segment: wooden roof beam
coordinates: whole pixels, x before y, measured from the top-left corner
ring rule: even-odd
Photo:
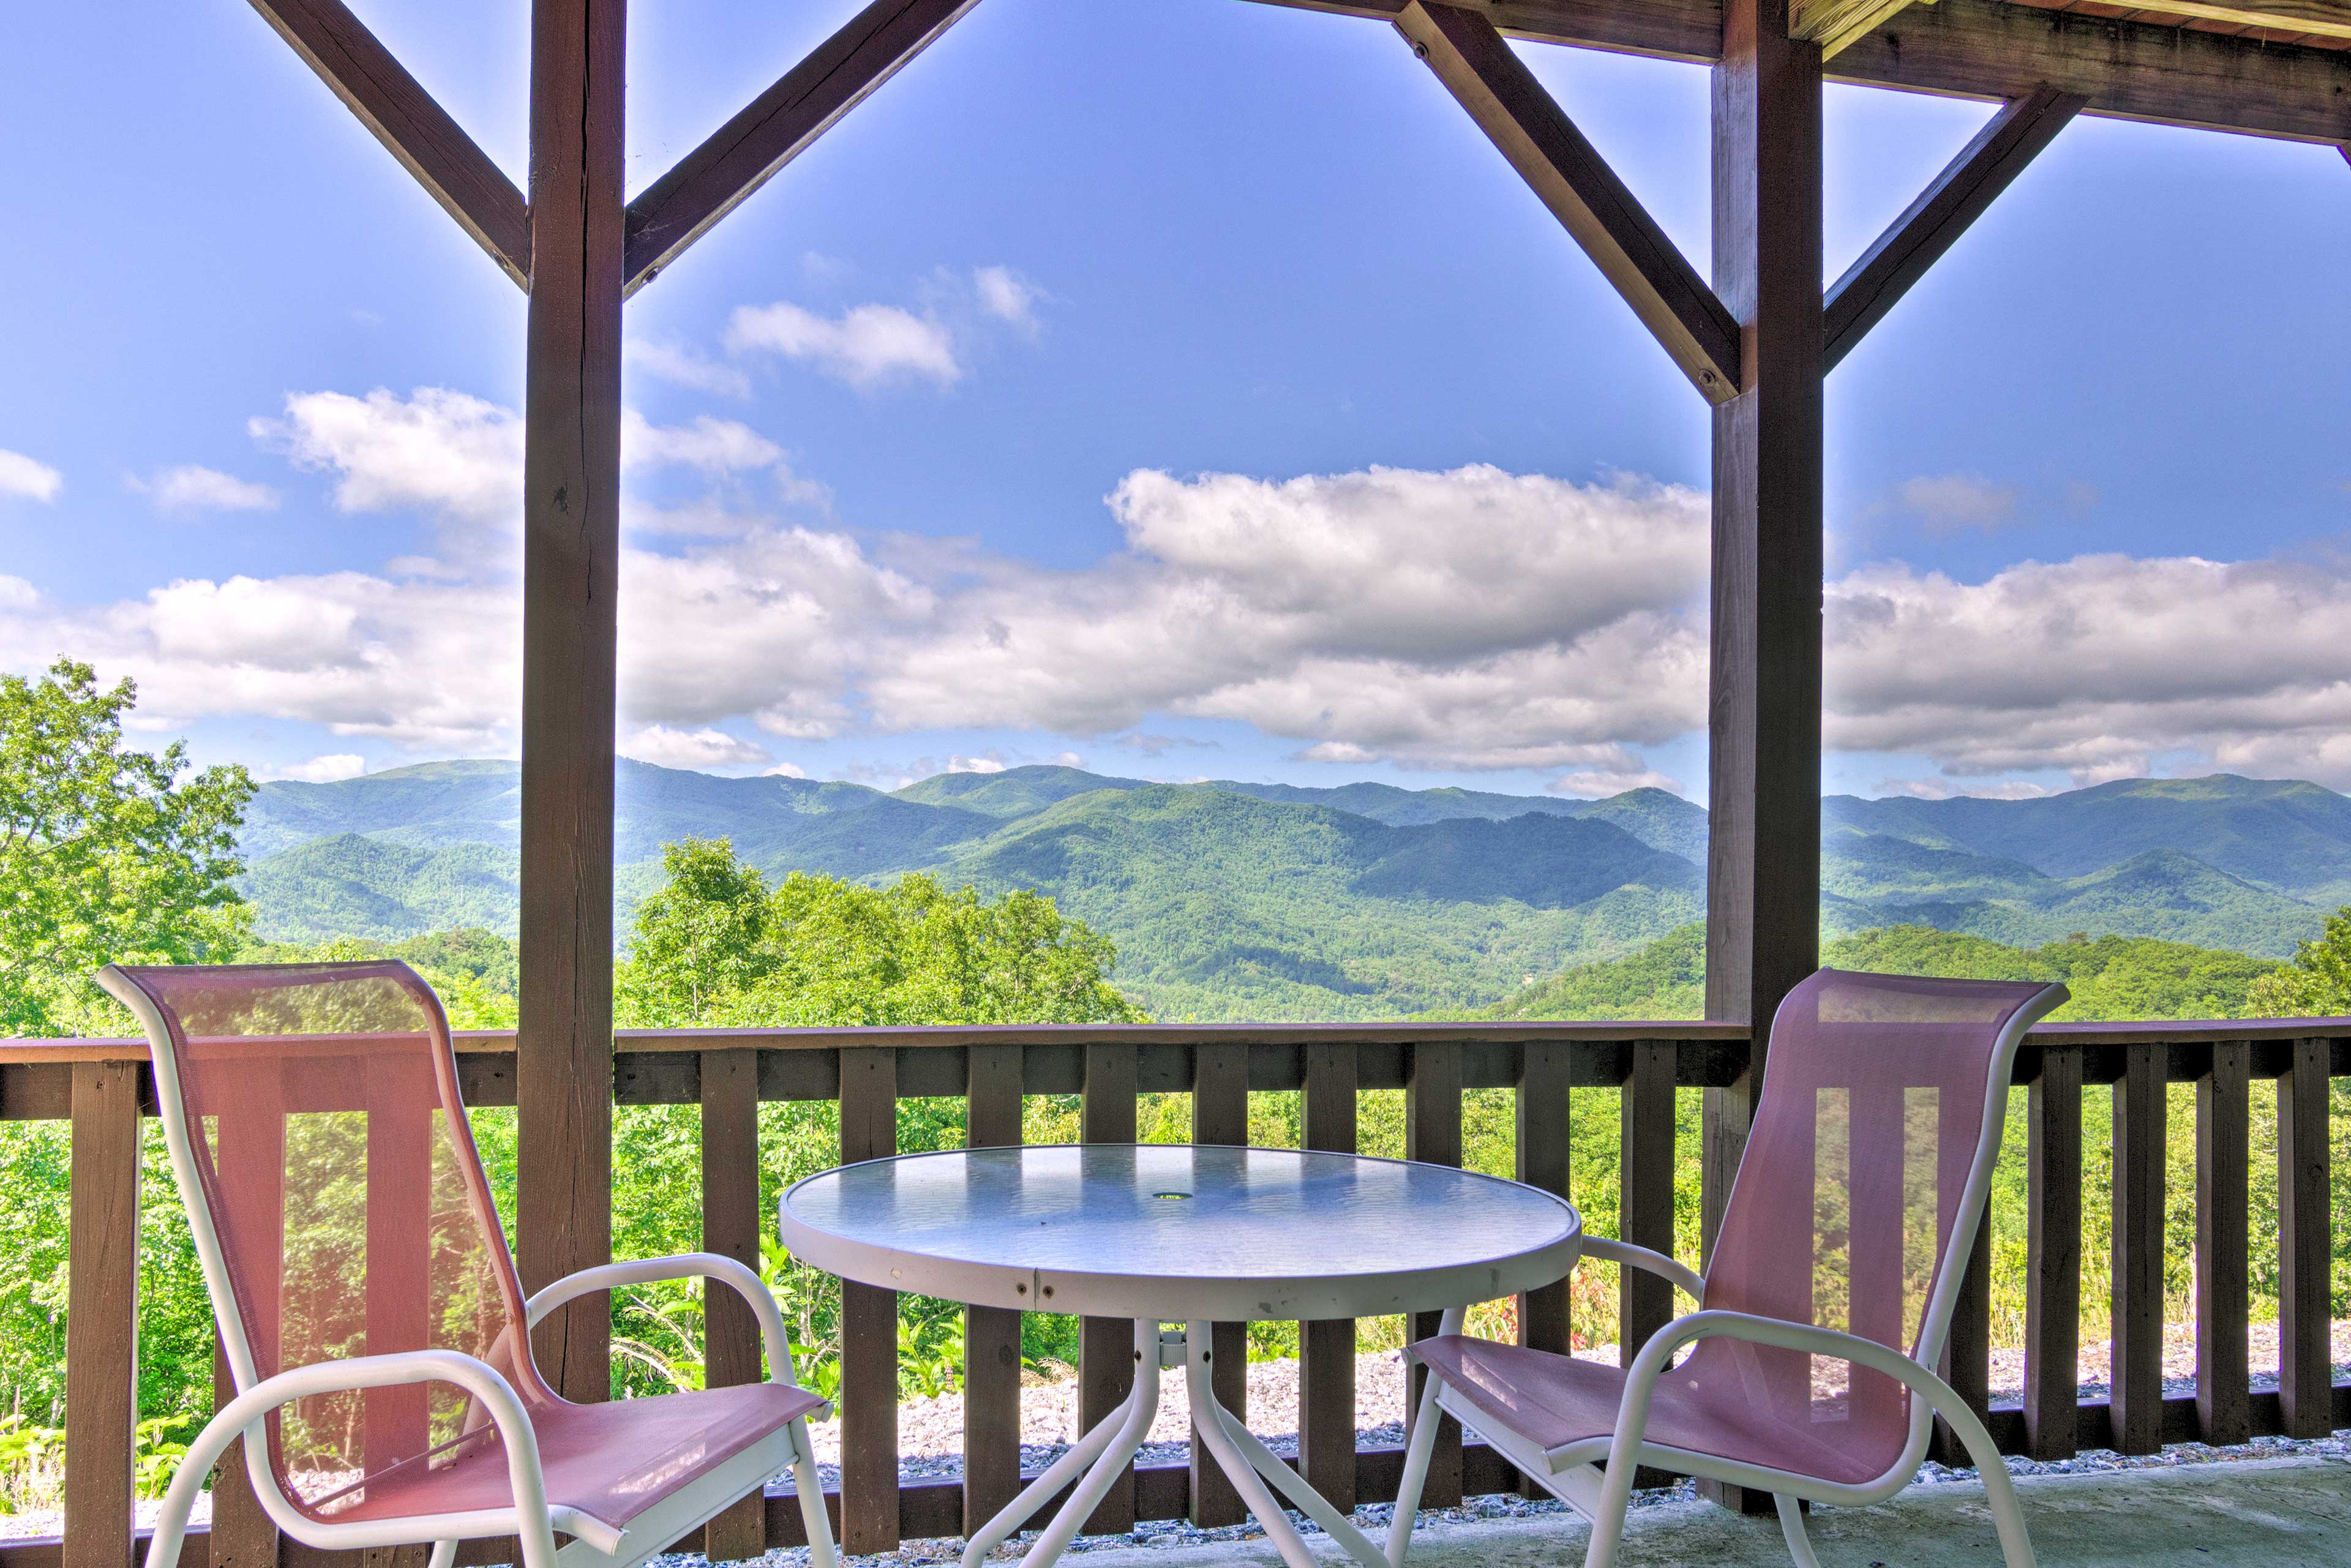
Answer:
[[[1820,43],[1824,60],[1832,57],[1905,8],[1911,0],[1793,0],[1789,8],[1789,37]]]
[[[1433,0],[1413,0],[1395,19],[1396,28],[1577,242],[1708,400],[1719,404],[1736,395],[1740,382],[1740,336],[1738,322],[1481,12]]]
[[[255,8],[440,204],[517,284],[528,291],[531,252],[530,219],[523,193],[340,0],[250,0]]]
[[[634,292],[966,14],[977,0],[875,0],[628,205],[627,291]]]
[[[1825,303],[1823,370],[1833,369],[1957,241],[2085,106],[2084,97],[2045,86],[2003,108],[1829,290]]]

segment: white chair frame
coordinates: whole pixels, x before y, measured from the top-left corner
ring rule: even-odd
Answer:
[[[1511,1463],[1592,1522],[1585,1568],[1615,1568],[1636,1468],[1647,1465],[1771,1492],[1789,1552],[1799,1568],[1820,1568],[1802,1521],[1802,1502],[1862,1507],[1883,1501],[1911,1483],[1923,1461],[1934,1416],[1946,1419],[1980,1473],[2007,1568],[2035,1568],[2035,1559],[2011,1478],[1988,1430],[1956,1392],[1931,1369],[1948,1338],[1964,1264],[1981,1222],[2001,1139],[2014,1055],[2030,1028],[2068,998],[2064,987],[2052,985],[2030,999],[2006,1024],[1992,1051],[1983,1126],[1924,1318],[1917,1360],[1869,1339],[1812,1325],[1742,1312],[1704,1310],[1705,1281],[1686,1266],[1650,1249],[1587,1234],[1582,1254],[1659,1275],[1690,1297],[1699,1309],[1674,1320],[1646,1340],[1628,1369],[1614,1433],[1546,1450],[1499,1430],[1430,1367],[1415,1419],[1386,1553],[1392,1568],[1404,1565],[1441,1412],[1477,1430]],[[1854,1486],[1646,1441],[1645,1435],[1655,1385],[1684,1346],[1719,1335],[1862,1364],[1898,1380],[1913,1392],[1907,1440],[1896,1462],[1873,1481]],[[1465,1312],[1456,1308],[1443,1315],[1439,1336],[1460,1333]]]
[[[548,1503],[536,1433],[526,1408],[507,1378],[488,1363],[454,1350],[434,1349],[321,1362],[259,1379],[187,1133],[183,1097],[167,1027],[152,999],[111,965],[99,982],[131,1009],[149,1037],[160,1115],[175,1180],[189,1222],[237,1396],[214,1416],[182,1459],[163,1500],[145,1560],[148,1568],[176,1568],[191,1511],[214,1463],[240,1436],[246,1443],[246,1473],[265,1511],[284,1533],[322,1551],[431,1544],[430,1568],[451,1568],[462,1540],[517,1536],[523,1568],[634,1568],[788,1469],[791,1472],[810,1548],[811,1568],[837,1568],[838,1560],[804,1416],[645,1511],[622,1531],[572,1508]],[[489,1419],[507,1448],[512,1507],[345,1523],[321,1522],[301,1512],[281,1489],[269,1456],[266,1416],[293,1400],[322,1394],[430,1381],[462,1387]],[[755,1271],[733,1258],[695,1253],[592,1267],[558,1281],[530,1297],[525,1306],[529,1326],[579,1296],[635,1283],[693,1277],[727,1285],[745,1299],[758,1320],[773,1384],[798,1387],[787,1330],[778,1303]],[[556,1534],[572,1538],[559,1552]]]

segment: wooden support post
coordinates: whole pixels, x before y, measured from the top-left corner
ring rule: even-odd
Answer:
[[[1085,1048],[1081,1136],[1085,1143],[1133,1144],[1137,1133],[1138,1049],[1131,1044],[1089,1043]],[[1135,1367],[1133,1323],[1125,1320],[1086,1318],[1081,1321],[1081,1425],[1088,1430],[1116,1409],[1132,1390]],[[1134,1523],[1134,1469],[1131,1462],[1121,1473],[1082,1528],[1090,1535],[1130,1532]]]
[[[1633,1044],[1631,1071],[1624,1085],[1620,1108],[1620,1189],[1619,1239],[1674,1256],[1677,1042],[1639,1040]],[[1678,1306],[1670,1282],[1644,1270],[1621,1268],[1618,1285],[1620,1366],[1629,1366],[1641,1345],[1673,1317]]]
[[[1419,1042],[1409,1047],[1405,1096],[1405,1157],[1410,1160],[1459,1167],[1462,1158],[1462,1068],[1459,1044],[1452,1042]],[[1462,1437],[1458,1422],[1441,1414],[1423,1497],[1424,1508],[1457,1507],[1463,1496]],[[1408,1372],[1406,1396],[1407,1444],[1418,1419],[1426,1371],[1416,1364]],[[1416,1313],[1408,1330],[1413,1340],[1434,1336],[1439,1328],[1440,1312]]]
[[[2329,1041],[2322,1037],[2294,1040],[2290,1063],[2278,1086],[2278,1157],[2280,1245],[2280,1391],[2284,1435],[2297,1438],[2324,1437],[2333,1427],[2330,1276],[2331,1258],[2329,1113]]]
[[[758,1051],[728,1049],[700,1052],[701,1249],[758,1269],[762,1227],[758,1102]],[[762,1344],[758,1320],[737,1292],[716,1281],[703,1281],[706,1387],[754,1385],[763,1377]],[[714,1563],[762,1557],[767,1550],[764,1485],[714,1517],[705,1529],[705,1556]]]
[[[2087,103],[2086,97],[2045,86],[2005,106],[1830,289],[1824,306],[1823,370],[1833,369],[1957,241]]]
[[[1236,1043],[1203,1043],[1195,1048],[1192,1139],[1196,1144],[1247,1145],[1249,1046]],[[1203,1529],[1240,1523],[1247,1514],[1236,1490],[1198,1438],[1196,1425],[1189,1457],[1191,1523]],[[1210,1357],[1212,1394],[1221,1405],[1247,1420],[1246,1325],[1237,1322],[1214,1324]]]
[[[2245,1443],[2251,1437],[2247,1333],[2249,1312],[2250,1044],[2241,1040],[2214,1043],[2210,1065],[2197,1083],[2197,1252],[2195,1280],[2197,1312],[2197,1405],[2200,1440],[2216,1447]]]
[[[63,1568],[129,1568],[132,1545],[132,1467],[135,1396],[140,1162],[139,1068],[132,1061],[78,1062],[72,1067],[67,1325],[67,1365]]]
[[[2078,1050],[2043,1048],[2039,1074],[2031,1082],[2028,1114],[2028,1219],[2023,1416],[2029,1457],[2044,1460],[2070,1458],[2077,1451],[2079,1322],[2081,1289],[2082,1057]]]
[[[1571,1197],[1569,1048],[1562,1042],[1536,1042],[1522,1047],[1514,1099],[1514,1176],[1520,1182],[1563,1197]],[[1520,1344],[1564,1356],[1573,1346],[1569,1282],[1564,1279],[1517,1296]],[[1518,1479],[1520,1495],[1540,1499],[1550,1495],[1539,1483],[1523,1474]]]
[[[1017,1309],[967,1305],[965,1312],[964,1464],[964,1531],[970,1536],[1014,1498],[1020,1487],[1019,1450],[1022,1315]],[[967,1049],[967,1145],[974,1148],[1018,1145],[1022,1142],[1023,1051],[1019,1045],[975,1044]]]
[[[897,1296],[894,1291],[846,1280],[841,1285],[841,1549],[850,1555],[892,1552],[899,1545]],[[888,1156],[896,1152],[897,1052],[890,1047],[857,1047],[840,1051],[840,1154],[843,1165]]]
[[[1818,967],[1823,538],[1821,54],[1818,44],[1788,37],[1788,0],[1728,0],[1722,56],[1711,80],[1714,290],[1742,329],[1739,395],[1714,409],[1713,444],[1707,1016],[1751,1024],[1749,1064],[1733,1085],[1707,1092],[1702,1173],[1707,1247],[1718,1228],[1763,1079],[1771,1019],[1782,997]],[[1738,1488],[1715,1491],[1743,1508]]]
[[[2114,1450],[2125,1454],[2156,1453],[2162,1447],[2163,1215],[2166,1081],[2164,1047],[2151,1042],[2124,1045],[2125,1072],[2114,1087],[2111,1303],[2112,1322],[2110,1397]]]
[[[1356,1504],[1355,1321],[1343,1318],[1300,1323],[1300,1469],[1308,1483],[1342,1512],[1351,1512]],[[1353,1043],[1316,1043],[1306,1046],[1302,1140],[1304,1148],[1353,1154],[1356,1149],[1358,1065]]]
[[[532,283],[527,332],[519,966],[517,1265],[529,1291],[611,1259],[613,922],[612,881],[623,215],[624,0],[533,0],[531,131]],[[533,1335],[539,1371],[568,1399],[599,1401],[609,1394],[609,1302],[596,1292],[551,1315]]]

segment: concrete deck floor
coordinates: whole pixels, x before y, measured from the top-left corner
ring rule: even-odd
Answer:
[[[2351,1568],[2351,1464],[2334,1458],[2293,1458],[2136,1470],[2023,1477],[2018,1480],[2029,1527],[2043,1568],[2211,1568],[2217,1563],[2281,1568]],[[1810,1533],[1825,1568],[1937,1568],[1942,1564],[1998,1565],[1999,1547],[1980,1486],[1970,1481],[1914,1487],[1888,1502],[1867,1510],[1814,1510]],[[1703,1502],[1673,1502],[1638,1510],[1629,1527],[1624,1568],[1784,1568],[1790,1562],[1775,1520],[1735,1517]],[[1582,1562],[1589,1529],[1573,1514],[1548,1513],[1435,1526],[1416,1533],[1410,1568],[1576,1568]],[[1280,1557],[1261,1538],[1233,1542],[1102,1548],[1066,1559],[1075,1568],[1278,1568]],[[1323,1562],[1349,1561],[1320,1534],[1307,1537]]]

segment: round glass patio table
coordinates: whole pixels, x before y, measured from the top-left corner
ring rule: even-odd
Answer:
[[[1186,1364],[1195,1430],[1292,1568],[1314,1563],[1268,1486],[1315,1521],[1366,1568],[1389,1568],[1389,1558],[1213,1398],[1208,1373],[1214,1322],[1337,1319],[1440,1310],[1452,1333],[1468,1304],[1542,1287],[1568,1275],[1582,1251],[1581,1217],[1565,1199],[1520,1184],[1445,1166],[1339,1154],[1214,1145],[1090,1145],[957,1150],[873,1160],[821,1173],[792,1186],[779,1203],[780,1239],[799,1260],[851,1281],[982,1305],[1133,1320],[1138,1374],[1130,1397],[969,1540],[963,1562],[975,1566],[1083,1469],[1084,1478],[1023,1560],[1026,1568],[1054,1563],[1139,1447],[1156,1413],[1162,1367]],[[1405,1463],[1425,1468],[1434,1420],[1421,1419]]]

